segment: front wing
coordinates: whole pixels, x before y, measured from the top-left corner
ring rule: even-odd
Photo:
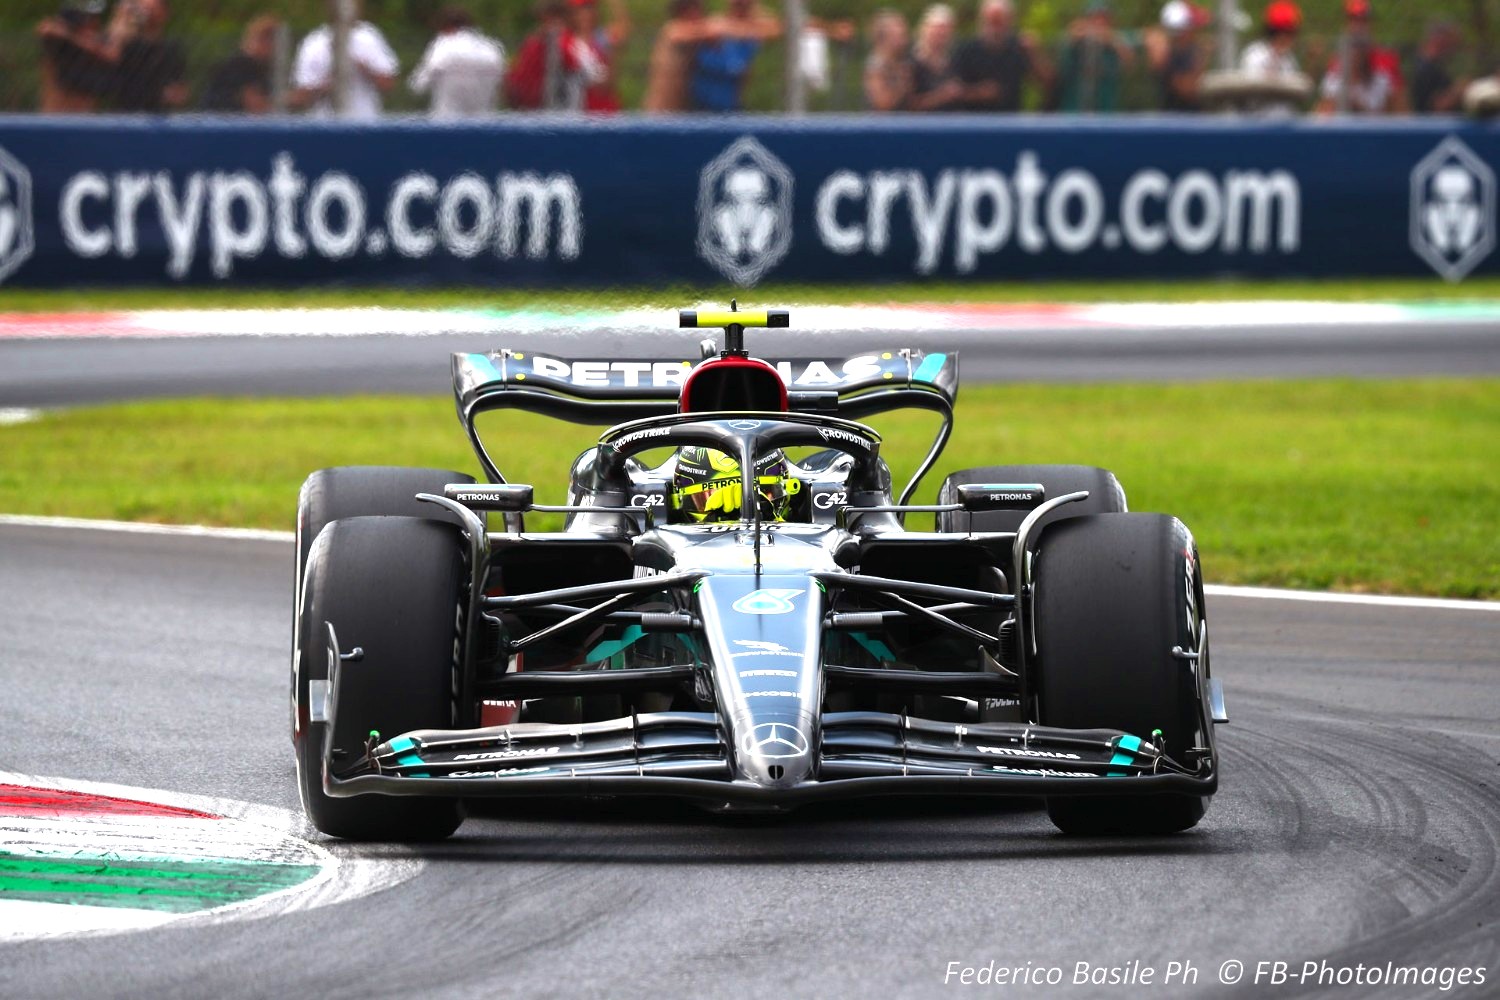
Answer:
[[[1149,740],[1115,730],[1069,730],[1011,723],[947,723],[876,712],[825,713],[818,748],[802,747],[772,734],[758,746],[731,747],[712,713],[670,712],[578,725],[530,723],[463,731],[416,731],[376,743],[374,736],[357,763],[339,766],[324,749],[323,787],[334,798],[365,794],[467,797],[671,796],[724,807],[788,808],[817,801],[889,795],[1061,796],[1155,794],[1211,795],[1218,784],[1213,762],[1205,751],[1191,766],[1171,759]],[[762,784],[732,778],[731,757],[735,753],[788,756],[817,753],[816,781]]]

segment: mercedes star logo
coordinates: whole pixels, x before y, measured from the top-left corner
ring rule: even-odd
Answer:
[[[771,759],[799,757],[809,753],[809,745],[806,739],[795,726],[783,723],[766,723],[754,727],[744,740],[744,746],[747,753],[752,756]]]

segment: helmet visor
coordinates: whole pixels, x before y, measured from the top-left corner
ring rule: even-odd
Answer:
[[[743,502],[743,488],[741,479],[737,476],[715,479],[682,487],[675,491],[679,509],[696,519],[725,519],[739,517]],[[782,499],[787,495],[783,476],[765,475],[755,478],[755,489],[760,502],[762,515],[769,519],[778,517]]]

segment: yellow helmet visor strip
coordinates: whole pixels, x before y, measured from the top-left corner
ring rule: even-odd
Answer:
[[[742,509],[743,487],[740,479],[726,477],[683,487],[675,491],[678,507],[687,507],[699,513],[722,512],[733,512]],[[762,476],[755,479],[756,485],[763,486],[782,484],[788,497],[801,491],[802,481],[793,477]],[[705,494],[697,501],[688,498]],[[771,497],[762,497],[769,501]]]

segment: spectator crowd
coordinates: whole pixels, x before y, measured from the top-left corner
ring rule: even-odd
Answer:
[[[1123,78],[1134,66],[1144,66],[1154,83],[1154,110],[1188,114],[1221,107],[1270,115],[1308,110],[1364,114],[1441,113],[1458,111],[1469,79],[1457,77],[1451,67],[1464,42],[1454,22],[1434,18],[1421,47],[1409,87],[1399,53],[1376,42],[1370,0],[1347,0],[1343,3],[1344,31],[1332,53],[1322,41],[1301,45],[1302,12],[1295,0],[1271,0],[1260,13],[1258,38],[1244,48],[1235,73],[1223,74],[1218,88],[1206,87],[1218,43],[1211,9],[1188,0],[1169,0],[1161,6],[1158,23],[1132,29],[1116,25],[1110,0],[1091,0],[1052,47],[1017,28],[1018,12],[1015,0],[979,0],[973,37],[960,41],[958,13],[946,2],[928,7],[912,32],[902,14],[889,9],[874,14],[869,27],[870,53],[865,66],[864,86],[867,108],[877,111],[1017,111],[1026,108],[1074,113],[1105,113],[1120,110]]]
[[[283,111],[369,120],[382,115],[393,92],[404,84],[440,119],[474,117],[504,109],[608,114],[625,109],[618,86],[622,55],[634,40],[650,49],[640,108],[646,112],[734,112],[746,108],[746,86],[767,46],[788,34],[777,4],[759,0],[664,0],[665,18],[652,38],[636,40],[625,0],[544,0],[535,7],[534,29],[508,48],[461,6],[443,8],[432,21],[436,31],[418,62],[407,71],[380,27],[358,16],[340,29],[325,23],[294,43],[283,21],[271,14],[256,17],[244,27],[237,50],[190,84],[184,43],[171,35],[171,0],[64,0],[58,13],[40,23],[40,109],[49,113],[197,111],[256,114]],[[1109,113],[1123,110],[1127,79],[1148,76],[1152,109],[1176,114],[1225,109],[1258,115],[1436,113],[1459,112],[1469,80],[1455,69],[1465,38],[1455,23],[1435,18],[1410,59],[1379,42],[1371,0],[1342,0],[1343,32],[1334,40],[1302,38],[1303,14],[1296,0],[1271,0],[1254,12],[1256,38],[1241,51],[1235,73],[1216,72],[1218,36],[1212,10],[1191,0],[1167,0],[1150,25],[1119,25],[1109,0],[1092,0],[1052,39],[1021,30],[1021,0],[970,0],[962,5],[934,2],[912,23],[897,9],[876,9],[865,23],[809,17],[796,40],[804,77],[814,89],[828,87],[830,48],[863,45],[862,103],[869,112],[1021,112]]]

